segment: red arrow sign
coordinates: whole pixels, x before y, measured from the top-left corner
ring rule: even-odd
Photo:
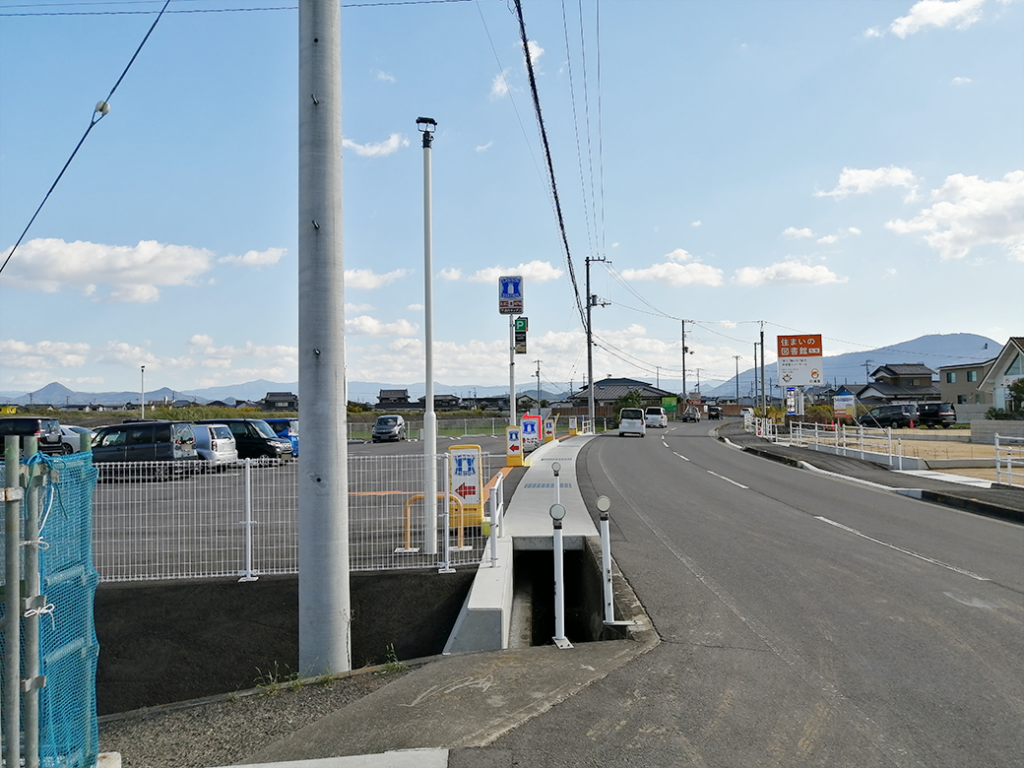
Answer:
[[[477,493],[477,490],[475,486],[469,486],[467,483],[462,485],[454,491],[459,495],[464,498],[471,495],[476,497]]]
[[[516,451],[520,450],[520,447],[516,444],[512,444],[514,445],[509,446],[508,450],[511,451]]]

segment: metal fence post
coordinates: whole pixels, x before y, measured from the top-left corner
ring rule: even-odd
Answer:
[[[24,748],[23,755],[25,768],[39,768],[39,689],[45,685],[45,678],[40,676],[40,613],[46,610],[45,597],[40,595],[39,547],[40,487],[47,479],[47,469],[44,463],[34,462],[29,465],[25,511],[24,536],[24,595],[21,608],[24,618],[24,678],[22,682],[24,713]],[[35,456],[38,450],[38,438],[30,437],[25,440],[25,452],[28,457]]]
[[[440,574],[454,572],[451,563],[450,516],[449,482],[450,478],[450,456],[446,452],[443,456],[443,479],[442,530],[442,560],[438,565]]]
[[[21,760],[20,679],[21,658],[20,649],[20,583],[21,503],[23,493],[19,482],[21,473],[19,437],[6,435],[4,456],[5,462],[5,623],[4,631],[5,645],[4,732],[6,766],[19,767]]]
[[[253,563],[253,528],[254,524],[252,510],[252,458],[245,458],[243,469],[244,499],[244,520],[242,524],[244,528],[244,565],[240,575],[239,582],[246,582],[258,580],[258,576],[254,574]]]

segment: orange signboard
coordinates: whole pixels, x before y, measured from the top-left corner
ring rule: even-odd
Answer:
[[[777,338],[779,358],[794,357],[822,357],[822,334],[803,334],[801,335],[781,336]]]

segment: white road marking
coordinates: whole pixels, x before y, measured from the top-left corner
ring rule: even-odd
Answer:
[[[897,546],[893,544],[871,537],[857,530],[821,516],[815,516],[816,519],[877,544],[887,547],[913,557],[961,574],[980,581],[991,581],[989,579],[969,571]]]
[[[709,474],[744,489],[749,489],[748,486],[742,484],[729,478],[710,470],[706,470]]]
[[[689,462],[690,460],[685,456],[676,452],[672,453],[679,458]]]

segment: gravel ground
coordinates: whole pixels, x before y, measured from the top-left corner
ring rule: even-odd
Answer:
[[[221,697],[206,702],[171,705],[101,718],[99,726],[101,752],[120,752],[124,768],[209,768],[237,764],[267,745],[342,708],[405,674],[405,669],[391,671],[379,668],[321,682],[289,683]]]

